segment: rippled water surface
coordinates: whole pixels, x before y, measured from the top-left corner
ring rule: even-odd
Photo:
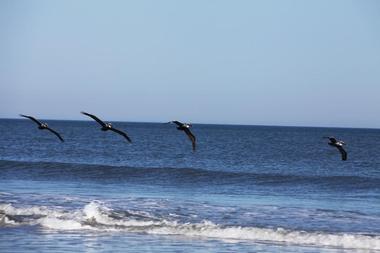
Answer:
[[[101,132],[96,122],[62,121],[49,121],[49,126],[61,132],[66,142],[61,143],[49,132],[37,130],[33,122],[25,120],[0,120],[0,233],[0,252],[95,252],[99,251],[120,252],[349,252],[380,252],[380,130],[354,129],[195,125],[192,130],[197,137],[198,143],[197,151],[192,153],[191,144],[183,132],[177,131],[173,125],[163,124],[113,122],[114,126],[128,132],[134,143],[130,144],[113,132]],[[322,136],[334,135],[347,143],[348,161],[341,161],[339,152],[328,145]]]

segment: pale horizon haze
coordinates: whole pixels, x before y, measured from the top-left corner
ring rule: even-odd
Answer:
[[[380,1],[325,0],[319,1],[218,1],[214,0],[206,1],[88,1],[41,1],[19,1],[1,0],[0,5],[0,118],[19,118],[20,112],[44,119],[88,120],[80,111],[92,113],[107,121],[165,122],[172,120],[199,123],[232,124],[380,128]]]

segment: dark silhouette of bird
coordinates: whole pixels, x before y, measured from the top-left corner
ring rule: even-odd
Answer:
[[[84,112],[80,112],[83,114],[90,117],[100,124],[102,126],[101,130],[103,131],[107,131],[110,130],[123,136],[127,141],[132,142],[128,135],[124,132],[113,127],[111,123],[106,123],[104,122],[94,115]]]
[[[43,123],[34,118],[34,117],[26,115],[20,114],[21,117],[24,117],[29,119],[33,121],[38,125],[38,129],[43,130],[48,130],[57,136],[61,141],[62,142],[64,142],[64,140],[59,133],[50,128],[47,123]]]
[[[185,123],[182,123],[178,121],[171,121],[167,123],[173,123],[177,125],[177,129],[181,131],[184,131],[192,143],[193,152],[194,151],[196,150],[196,138],[191,132],[189,128],[193,125]]]
[[[344,141],[338,140],[334,137],[323,137],[328,139],[331,141],[328,144],[331,146],[335,147],[340,151],[342,158],[343,161],[347,160],[347,152],[344,150],[343,145],[347,145],[343,142]]]

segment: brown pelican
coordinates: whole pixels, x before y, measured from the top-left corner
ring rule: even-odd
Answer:
[[[37,124],[38,124],[38,129],[43,130],[48,130],[57,136],[61,141],[62,142],[64,142],[64,140],[60,135],[59,133],[48,127],[48,124],[44,123],[41,122],[34,118],[34,117],[21,114],[19,115],[22,117],[24,117],[29,119],[33,121]]]
[[[94,115],[84,112],[80,112],[83,114],[90,117],[99,123],[102,127],[101,129],[102,131],[106,131],[110,130],[119,134],[126,138],[129,142],[133,142],[131,140],[125,132],[119,130],[114,128],[111,124],[112,123],[106,123],[104,122]]]
[[[328,144],[335,147],[340,151],[342,158],[343,161],[347,160],[347,152],[343,149],[343,145],[347,145],[342,141],[340,140],[336,140],[335,137],[323,137],[328,139],[331,141]]]
[[[194,152],[196,149],[196,139],[194,135],[191,132],[189,128],[193,125],[185,123],[182,123],[178,121],[172,121],[167,123],[174,123],[178,126],[177,129],[181,131],[184,131],[189,138],[192,143],[192,146]]]

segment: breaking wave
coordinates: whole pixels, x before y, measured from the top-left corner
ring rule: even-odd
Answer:
[[[0,226],[21,226],[36,225],[46,229],[60,230],[99,231],[107,231],[169,235],[177,235],[191,237],[206,238],[234,241],[248,241],[266,243],[288,244],[353,249],[361,249],[380,250],[380,236],[358,234],[338,233],[313,232],[290,230],[279,228],[267,228],[232,226],[223,226],[207,221],[196,223],[182,223],[170,217],[166,219],[161,218],[157,218],[144,212],[116,211],[97,201],[94,201],[87,204],[81,209],[68,211],[58,207],[30,206],[32,207],[16,207],[11,204],[0,204]]]

